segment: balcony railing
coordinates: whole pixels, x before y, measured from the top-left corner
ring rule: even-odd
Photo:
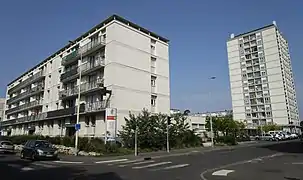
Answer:
[[[82,83],[80,88],[81,89],[81,93],[84,92],[85,92],[101,88],[105,87],[104,86],[104,79],[102,78],[100,78],[95,81],[91,82],[87,82],[83,84]]]
[[[105,59],[103,58],[98,58],[98,59],[93,62],[95,63],[92,63],[88,62],[82,65],[81,67],[81,71],[83,74],[86,73],[93,71],[99,68],[104,66],[105,64]]]
[[[29,84],[34,82],[39,79],[43,77],[45,77],[45,71],[41,71],[33,75],[27,79],[19,83],[19,84],[14,87],[10,89],[9,89],[8,93],[10,94],[18,90],[19,90]]]
[[[46,118],[46,113],[40,113],[40,114],[28,116],[26,116],[14,119],[5,121],[2,122],[2,126],[7,126],[11,125],[24,123],[43,120]]]
[[[109,101],[105,100],[101,101],[92,103],[85,104],[85,112],[94,112],[101,111],[108,107]]]
[[[82,53],[82,57],[83,57],[92,52],[93,52],[99,48],[105,45],[105,39],[102,37],[98,37],[97,40],[92,41],[79,48],[80,49],[76,50],[70,54],[66,56],[63,58],[61,63],[63,66],[75,61],[75,60],[79,58],[81,53]]]
[[[11,98],[7,100],[7,104],[11,104],[17,101],[33,95],[40,92],[44,91],[44,84],[41,84],[33,88],[29,89],[29,90],[17,95],[17,96]]]
[[[70,62],[74,62],[72,61],[77,59],[78,56],[79,58],[79,50],[76,50],[66,56],[64,57],[63,58],[61,64],[64,65]]]
[[[65,80],[71,79],[76,75],[77,75],[79,71],[78,68],[74,68],[74,69],[67,71],[62,74],[60,78],[62,82],[63,81],[67,81]]]
[[[33,107],[42,105],[42,100],[37,100],[35,101],[34,101],[18,106],[10,109],[6,111],[6,114],[10,114],[18,112],[24,110],[28,109]]]
[[[65,116],[74,115],[76,111],[76,107],[71,107],[69,108],[61,109],[53,111],[51,111],[47,112],[47,118],[51,118],[56,117]]]
[[[73,96],[78,94],[78,86],[75,87],[71,89],[64,90],[59,92],[59,98],[62,99],[68,97]]]

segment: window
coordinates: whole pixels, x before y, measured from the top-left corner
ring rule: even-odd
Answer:
[[[153,96],[152,94],[151,99],[151,104],[152,106],[156,106],[156,102],[157,96]]]
[[[154,87],[156,86],[156,77],[155,76],[151,76],[151,86]]]
[[[151,38],[151,43],[154,44],[156,44],[156,40],[152,39]]]
[[[154,54],[155,52],[155,46],[153,45],[151,45],[151,53]]]

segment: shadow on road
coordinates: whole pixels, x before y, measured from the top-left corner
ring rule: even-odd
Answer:
[[[124,180],[119,175],[114,172],[101,172],[97,174],[89,174],[85,168],[77,166],[69,166],[52,168],[36,169],[26,171],[22,171],[22,167],[31,167],[32,161],[18,160],[2,160],[0,162],[1,176],[5,177],[9,177],[9,179],[20,180],[28,179],[35,180],[63,180],[102,180]],[[19,168],[15,167],[18,166]]]
[[[303,153],[303,142],[298,140],[294,141],[292,141],[284,142],[276,144],[268,145],[261,146],[261,148],[265,148],[275,151],[286,153]]]

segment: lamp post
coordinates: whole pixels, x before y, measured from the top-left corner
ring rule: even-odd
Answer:
[[[139,155],[138,154],[138,146],[137,148],[138,144],[137,145],[138,137],[138,126],[136,122],[135,133],[135,156]]]
[[[211,112],[209,118],[210,116],[210,122],[211,136],[211,146],[214,147],[214,141],[213,126],[212,117]],[[215,80],[216,78],[217,77],[213,76],[209,78],[211,80]],[[210,93],[211,95],[211,92]]]
[[[169,139],[169,126],[171,122],[171,118],[169,115],[167,118],[167,128],[166,129],[167,133],[166,131],[167,137],[166,136],[167,143],[166,141],[167,147],[167,152],[169,153],[170,152]]]
[[[76,119],[76,124],[79,124],[80,116],[80,106],[81,90],[81,76],[82,72],[81,74],[82,57],[82,52],[81,48],[79,48],[80,54],[80,58],[79,73],[79,78],[78,93],[77,109],[76,116],[77,116]],[[76,132],[75,141],[75,154],[77,157],[78,148],[78,144],[79,132],[79,128]]]

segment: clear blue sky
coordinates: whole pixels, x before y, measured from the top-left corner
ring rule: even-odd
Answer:
[[[236,34],[269,24],[275,19],[279,27],[287,38],[290,46],[293,68],[296,81],[296,87],[302,118],[303,116],[303,71],[299,69],[303,67],[303,51],[302,47],[303,37],[303,1],[288,1],[284,0],[268,1],[260,0],[250,1],[234,0],[230,1],[218,0],[205,1],[201,0],[189,0],[181,2],[170,0],[155,0],[151,1],[133,0],[129,1],[117,0],[92,0],[88,1],[62,0],[43,1],[39,0],[24,1],[20,0],[9,0],[1,2],[0,10],[0,40],[1,63],[0,70],[0,96],[5,96],[6,84],[63,46],[70,40],[75,38],[114,13],[118,14],[150,30],[170,39],[171,102],[172,108],[189,109],[193,111],[207,111],[222,110],[231,108],[231,104],[226,47],[226,42],[231,32]],[[210,82],[209,76],[218,76],[215,81]]]

